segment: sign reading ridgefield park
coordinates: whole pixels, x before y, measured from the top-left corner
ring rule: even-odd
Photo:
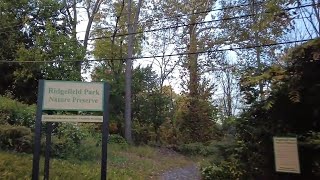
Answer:
[[[52,122],[89,122],[93,123],[102,122],[102,148],[101,171],[101,179],[106,179],[107,175],[106,167],[107,159],[108,120],[109,118],[108,108],[110,87],[106,82],[83,82],[67,81],[45,80],[39,80],[38,92],[37,107],[35,130],[35,140],[33,161],[32,180],[39,180],[39,170],[41,135],[41,129],[42,123],[47,123],[46,134],[46,149],[45,156],[44,179],[49,179],[49,164],[51,145]],[[102,116],[82,115],[58,115],[53,113],[59,111],[76,111],[80,112],[87,111],[103,111]],[[47,114],[43,114],[43,110],[47,112]]]
[[[44,81],[44,90],[43,105],[42,110],[60,110],[81,111],[103,111],[103,83],[91,83],[60,81]]]

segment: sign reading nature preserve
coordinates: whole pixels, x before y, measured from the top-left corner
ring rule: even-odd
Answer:
[[[275,160],[276,170],[277,172],[296,173],[300,173],[299,157],[298,156],[297,138],[283,137],[275,137],[273,138],[274,146]]]
[[[103,83],[92,83],[61,81],[45,81],[44,84],[43,105],[42,110],[60,110],[81,111],[103,111]]]
[[[85,82],[65,81],[43,80],[39,80],[37,104],[37,110],[36,114],[34,144],[33,158],[32,179],[37,180],[39,179],[39,172],[41,137],[41,127],[44,122],[46,125],[46,139],[45,158],[44,179],[49,180],[49,172],[51,144],[51,136],[53,129],[53,122],[98,122],[102,123],[102,141],[101,146],[102,150],[101,167],[101,179],[106,180],[107,176],[107,153],[108,125],[109,116],[108,109],[110,86],[105,82]],[[101,111],[102,116],[81,115],[74,113],[76,115],[56,115],[57,111]],[[46,110],[48,114],[43,114],[43,110]]]

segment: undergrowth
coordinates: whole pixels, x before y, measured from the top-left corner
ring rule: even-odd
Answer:
[[[156,176],[160,173],[169,169],[185,166],[191,163],[190,161],[181,156],[176,155],[174,156],[165,156],[156,149],[146,146],[134,146],[114,144],[109,144],[108,147],[107,175],[108,179],[116,180],[129,179],[149,179],[152,177]],[[100,163],[101,152],[100,155],[90,160],[82,161],[74,159],[63,160],[61,159],[51,159],[50,166],[50,179],[74,179],[81,180],[100,179]],[[32,165],[32,155],[28,154],[16,153],[0,151],[0,179],[31,179]],[[40,179],[43,179],[43,175],[44,157],[41,157],[40,166],[41,167],[40,174]],[[95,152],[99,151],[97,148]]]

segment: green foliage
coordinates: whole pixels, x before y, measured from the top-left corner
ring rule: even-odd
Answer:
[[[213,148],[209,146],[205,146],[203,143],[197,142],[196,143],[184,144],[179,146],[178,148],[179,152],[184,153],[182,154],[192,155],[196,155],[207,156],[212,155],[216,153],[217,153],[217,149]]]
[[[156,149],[146,146],[125,146],[117,144],[109,144],[108,149],[108,164],[107,162],[108,175],[107,179],[113,180],[134,179],[140,180],[144,179],[148,179],[166,170],[174,168],[181,167],[188,165],[191,162],[180,156],[164,156]],[[85,161],[80,161],[76,159],[72,159],[64,160],[52,158],[50,162],[50,179],[65,179],[94,180],[100,178],[100,159],[93,158]],[[0,151],[0,173],[2,179],[31,179],[32,165],[32,155],[11,153]],[[43,179],[43,168],[44,158],[40,158],[40,178]],[[97,151],[101,156],[101,147],[96,147]]]
[[[6,97],[0,96],[0,125],[3,124],[7,124],[25,126],[31,128],[34,126],[35,116],[35,106],[33,105],[27,105],[11,99]]]
[[[173,118],[166,118],[166,119],[162,125],[161,124],[159,132],[160,134],[160,140],[162,144],[167,145],[177,144],[177,129],[174,121]]]
[[[97,141],[101,141],[101,139],[96,139],[92,137],[88,137],[81,140],[80,142],[76,143],[65,138],[59,138],[56,136],[52,136],[51,152],[51,156],[55,158],[78,162],[83,161],[91,161],[95,160],[99,161],[101,158],[101,147],[97,142]],[[44,155],[45,149],[45,142],[44,138],[41,144],[41,151]]]
[[[216,153],[216,149],[208,146],[206,146],[199,142],[195,142],[197,143],[186,144],[180,145],[178,149],[181,153],[189,155],[197,155],[206,156],[211,155],[215,153]]]
[[[176,116],[177,126],[179,130],[179,140],[184,143],[201,142],[205,142],[209,141],[213,139],[218,139],[221,135],[218,129],[214,120],[216,115],[215,112],[215,107],[206,100],[188,97],[184,97],[178,105],[179,106],[176,112]]]
[[[133,135],[134,142],[139,145],[144,144],[148,144],[148,142],[153,141],[155,141],[155,136],[156,136],[154,132],[153,133],[153,129],[150,124],[148,125],[147,123],[143,124],[134,123],[132,131]]]
[[[212,165],[204,168],[202,168],[201,173],[203,179],[206,180],[224,180],[231,179],[231,177],[229,173],[225,171],[226,170],[220,167],[214,166],[216,165]]]
[[[270,44],[278,42],[290,31],[294,29],[293,24],[294,14],[290,13],[290,11],[283,11],[283,8],[291,7],[295,1],[291,0],[272,0],[264,1],[258,0],[252,1],[248,1],[249,6],[246,6],[234,8],[227,8],[230,7],[236,6],[244,1],[238,0],[232,1],[222,1],[221,6],[227,9],[219,13],[220,18],[228,18],[236,16],[234,15],[240,16],[250,14],[259,14],[248,18],[244,21],[240,18],[219,22],[220,26],[224,31],[220,36],[222,40],[227,38],[231,44],[234,44],[246,46],[253,46],[259,44]],[[259,99],[269,95],[267,91],[263,91],[263,89],[267,88],[270,82],[267,73],[278,57],[276,52],[282,51],[280,46],[269,46],[261,48],[260,47],[237,51],[239,58],[239,63],[241,70],[241,75],[240,86],[244,93],[244,98],[249,104],[259,100]]]
[[[32,152],[33,138],[31,131],[29,128],[21,126],[1,125],[0,126],[0,150],[6,150],[10,151],[23,152],[30,153]]]
[[[97,138],[93,136],[80,125],[68,123],[60,123],[55,129],[53,133],[52,140],[52,156],[63,159],[69,159],[84,160],[97,159],[98,154],[97,149],[100,144],[101,138]],[[42,143],[43,153],[45,146],[45,142],[43,139]]]
[[[125,139],[121,136],[117,134],[113,134],[109,135],[108,143],[111,144],[119,144],[126,145],[127,143]]]
[[[69,123],[61,123],[56,129],[57,133],[56,133],[59,138],[64,138],[71,142],[78,143],[87,136],[88,136],[88,132],[81,128],[81,125]]]
[[[301,162],[304,163],[310,161],[311,161],[311,164],[307,164],[310,166],[306,167],[302,167],[302,169],[310,168],[312,173],[313,174],[317,177],[320,177],[320,154],[318,153],[320,150],[320,132],[317,132],[311,131],[305,135],[301,136],[300,137],[300,141],[299,146],[300,150],[299,154],[307,154],[311,156],[306,156],[299,158],[303,161]],[[307,159],[310,158],[312,159]]]
[[[80,70],[75,68],[76,64],[73,60],[84,59],[84,50],[81,44],[72,36],[70,31],[72,24],[66,12],[66,7],[62,1],[49,0],[41,1],[34,0],[14,2],[6,0],[2,0],[0,6],[2,14],[1,15],[0,26],[3,27],[0,31],[1,36],[0,41],[0,56],[3,61],[56,61],[51,63],[0,63],[0,73],[1,77],[0,84],[0,95],[10,92],[14,98],[27,103],[32,104],[36,102],[36,95],[39,79],[49,79],[80,80]]]
[[[318,122],[319,118],[320,101],[319,91],[320,75],[319,73],[320,65],[316,55],[319,54],[320,40],[317,39],[292,50],[285,58],[287,66],[276,73],[269,70],[269,75],[272,83],[270,96],[263,101],[259,101],[252,104],[250,108],[243,112],[241,116],[237,121],[237,136],[240,141],[238,148],[237,158],[243,162],[246,173],[245,175],[252,178],[265,178],[270,179],[283,178],[283,175],[275,173],[274,168],[274,161],[272,136],[291,136],[298,137],[298,145],[300,158],[301,175],[292,176],[292,178],[309,179],[315,179],[319,178],[319,174],[317,170],[320,160],[315,155],[318,150],[318,145],[310,142],[317,142],[318,134],[320,127]]]
[[[133,116],[133,135],[136,143],[139,144],[143,143],[147,144],[149,140],[156,141],[160,141],[159,129],[160,127],[168,116],[171,109],[170,106],[171,95],[165,92],[165,87],[161,90],[158,85],[158,78],[156,72],[152,70],[152,66],[144,67],[139,66],[133,69],[132,87],[133,95],[132,99],[133,103],[132,106]],[[110,107],[110,118],[113,125],[113,130],[117,129],[117,133],[121,132],[121,128],[123,123],[124,105],[124,66],[121,65],[121,70],[117,70],[115,62],[114,67],[110,67],[111,64],[107,65],[107,64],[97,67],[92,75],[95,80],[100,80],[102,79],[107,81],[111,84]]]
[[[228,161],[223,161],[218,164],[220,165],[213,165],[215,164],[202,168],[201,171],[201,175],[204,180],[226,180],[231,179],[236,180],[243,179],[240,177],[243,177],[243,171],[244,170],[240,169],[239,162],[238,162],[234,159],[232,159]]]
[[[184,144],[177,147],[177,151],[178,151],[183,154],[188,155],[195,156],[199,156],[206,157],[210,162],[215,163],[225,160],[230,156],[231,156],[234,150],[235,146],[235,144],[233,140],[229,139],[224,139],[220,141],[211,141],[206,143],[206,144],[198,142],[188,144]]]

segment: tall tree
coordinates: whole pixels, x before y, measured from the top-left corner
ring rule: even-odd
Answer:
[[[29,103],[34,103],[36,99],[34,88],[36,90],[38,78],[55,78],[64,79],[73,78],[73,67],[72,62],[64,62],[64,60],[71,61],[75,60],[81,56],[83,52],[79,44],[71,39],[68,29],[71,25],[66,22],[66,18],[61,12],[64,7],[61,1],[46,0],[48,1],[32,1],[16,3],[7,2],[1,3],[2,17],[12,17],[11,22],[15,22],[8,27],[14,27],[15,31],[13,32],[15,38],[10,38],[12,46],[4,47],[4,50],[9,47],[11,55],[6,57],[5,61],[21,61],[21,63],[13,65],[3,65],[9,67],[10,71],[6,78],[10,83],[7,90],[12,91],[14,97]],[[4,30],[2,34],[7,36],[11,34]],[[62,75],[59,71],[66,71],[66,73]],[[23,61],[30,61],[30,64],[27,64]],[[47,61],[49,62],[39,63],[42,61]],[[40,61],[38,62],[32,63],[32,61]],[[11,62],[5,62],[2,64],[9,63]]]
[[[71,25],[70,26],[69,28],[74,41],[77,42],[77,27],[80,14],[80,10],[83,9],[85,10],[86,18],[86,25],[84,33],[84,38],[82,41],[84,48],[86,52],[83,57],[79,57],[78,61],[76,63],[77,70],[79,74],[78,75],[81,79],[81,74],[83,62],[85,62],[85,55],[90,55],[90,53],[88,53],[88,45],[90,36],[92,33],[92,29],[94,22],[95,18],[100,14],[101,5],[103,4],[107,6],[109,5],[107,1],[105,0],[63,0],[64,8],[62,12],[66,17],[67,22]]]
[[[131,42],[131,46],[129,42],[123,34],[129,34],[133,35],[135,33],[129,33],[128,18],[130,18],[130,29],[132,25],[131,20],[133,19],[137,20],[139,12],[125,13],[128,8],[128,4],[123,0],[119,0],[112,3],[106,8],[104,13],[99,13],[99,15],[96,19],[96,24],[94,30],[94,36],[101,37],[101,36],[106,36],[111,38],[100,38],[95,41],[94,46],[93,55],[98,59],[105,60],[100,62],[102,63],[96,67],[96,71],[104,72],[110,77],[107,77],[108,81],[113,84],[111,95],[111,99],[117,99],[119,102],[114,104],[114,110],[119,113],[114,113],[117,115],[118,125],[122,127],[122,123],[119,121],[122,120],[126,110],[122,108],[125,104],[121,103],[127,99],[124,98],[125,92],[125,72],[127,67],[124,60],[128,56],[129,48],[130,47],[131,56],[130,61],[132,61],[132,55],[137,56],[141,51],[141,35],[134,36],[136,37]],[[132,8],[138,8],[139,4],[132,3]],[[137,25],[134,27],[134,31],[141,27]],[[127,123],[125,123],[125,128],[130,126],[126,126]],[[132,113],[130,111],[130,119]],[[128,137],[132,140],[132,136]],[[127,139],[128,143],[131,140]],[[132,68],[132,64],[130,67]]]
[[[178,52],[182,52],[188,54],[183,59],[182,67],[183,71],[182,78],[185,81],[187,98],[187,111],[182,112],[180,129],[184,136],[186,142],[199,141],[206,141],[210,139],[215,135],[212,131],[214,124],[212,113],[213,109],[210,108],[210,103],[209,99],[212,93],[213,87],[211,83],[205,78],[204,71],[204,65],[207,60],[209,60],[209,56],[205,56],[198,53],[200,51],[212,50],[218,47],[220,44],[215,37],[215,33],[214,24],[205,22],[207,18],[215,18],[207,11],[214,7],[216,1],[210,0],[203,0],[199,1],[191,0],[187,1],[181,0],[172,0],[170,1],[162,2],[164,17],[168,18],[168,22],[170,22],[172,26],[177,25],[183,25],[175,31],[181,32],[175,37],[177,43],[175,45]]]
[[[244,65],[242,69],[247,69],[247,77],[252,77],[256,79],[250,82],[250,89],[252,90],[251,94],[246,94],[248,95],[247,99],[257,100],[264,99],[267,94],[266,91],[266,83],[262,75],[266,67],[274,63],[277,57],[277,52],[282,46],[273,46],[263,47],[260,45],[269,44],[273,44],[278,42],[283,39],[284,35],[290,31],[292,27],[292,23],[291,18],[292,12],[285,10],[292,1],[282,1],[284,0],[275,1],[271,0],[265,1],[256,0],[236,1],[225,0],[220,2],[224,9],[220,14],[220,18],[224,20],[220,22],[220,27],[222,30],[222,34],[226,40],[226,44],[233,47],[235,46],[247,48],[245,47],[254,47],[236,51],[239,59],[240,59],[239,63]],[[244,77],[243,81],[249,82]]]
[[[139,0],[136,9],[136,13],[134,14],[134,18],[133,22],[131,17],[132,13],[132,0],[128,0],[128,7],[127,5],[128,11],[128,25],[127,23],[128,29],[128,50],[126,63],[125,80],[125,137],[128,142],[132,144],[133,143],[132,136],[132,119],[131,117],[132,109],[131,105],[132,101],[131,99],[132,95],[131,89],[132,83],[132,70],[133,52],[134,34],[137,30],[140,11],[142,4],[142,0]]]
[[[320,106],[319,101],[320,97],[317,92],[320,90],[318,84],[320,80],[319,76],[320,62],[319,50],[320,40],[316,39],[290,50],[280,61],[284,61],[285,66],[274,65],[265,75],[267,75],[272,89],[271,94],[265,101],[257,102],[247,109],[242,114],[237,124],[237,135],[242,150],[239,157],[243,163],[243,169],[245,169],[245,179],[282,179],[286,178],[295,179],[319,179],[319,165],[320,157],[316,154],[319,150],[319,114]],[[269,150],[273,148],[272,136],[290,136],[297,137],[299,142],[298,144],[300,160],[301,174],[293,175],[285,175],[274,172],[274,153]]]

